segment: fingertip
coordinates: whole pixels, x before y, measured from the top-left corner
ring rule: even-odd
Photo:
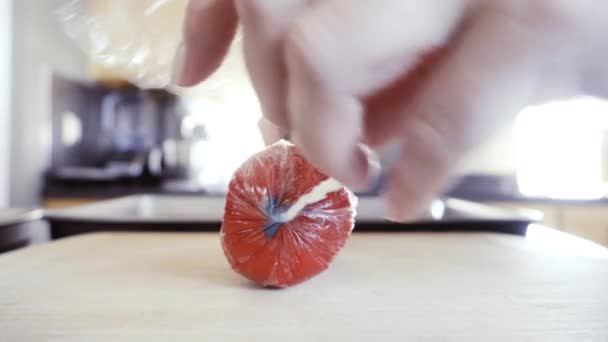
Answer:
[[[361,148],[355,147],[351,153],[351,162],[348,163],[345,171],[350,174],[345,174],[344,181],[345,185],[355,191],[361,191],[369,188],[377,169],[370,164],[369,157]]]
[[[275,125],[275,124],[264,117],[261,117],[258,121],[258,127],[265,145],[268,146],[278,141],[287,137],[288,135],[288,131],[279,126]]]
[[[326,146],[311,144],[306,140],[302,139],[301,135],[296,132],[292,132],[292,140],[303,156],[322,172],[335,179],[354,191],[364,190],[369,187],[370,179],[370,168],[367,155],[359,148],[355,145],[352,149],[341,149],[331,148],[330,143]]]
[[[384,153],[390,156],[388,163],[393,164],[389,172],[387,190],[385,195],[386,207],[386,215],[388,219],[399,222],[410,221],[419,217],[426,207],[440,191],[451,169],[452,161],[445,150],[450,148],[445,144],[446,140],[441,138],[425,125],[417,124],[418,120],[413,120],[406,125],[404,142],[398,151],[399,156],[395,157],[395,151],[394,146],[388,145]],[[396,162],[389,161],[395,158]]]
[[[181,42],[176,50],[175,55],[173,61],[172,73],[171,78],[171,83],[178,86],[187,86],[186,77],[187,77],[186,68],[186,54],[184,44]]]
[[[400,196],[396,196],[394,190],[390,190],[384,195],[385,207],[385,212],[384,214],[387,219],[394,222],[406,222],[411,220],[416,216],[413,214],[414,210],[410,206],[409,200],[414,200],[406,197]]]
[[[399,178],[400,175],[393,169],[387,176],[385,191],[383,193],[385,208],[385,216],[388,220],[396,222],[405,222],[412,219],[414,210],[412,209],[413,203],[419,199],[415,194],[413,194],[410,188],[404,185],[402,179]]]
[[[218,69],[226,52],[224,52],[220,55],[214,55],[210,52],[207,54],[199,48],[193,48],[183,43],[177,48],[173,63],[172,83],[177,86],[184,87],[191,87],[196,85],[211,75],[214,71]]]
[[[173,62],[172,77],[172,83],[178,86],[189,87],[197,84],[209,76],[219,67],[229,48],[236,31],[238,19],[232,0],[213,1],[203,0],[190,0],[186,9],[183,26],[183,41],[177,48]]]
[[[397,182],[393,179],[389,179],[388,184],[388,191],[384,194],[385,208],[385,216],[388,220],[396,222],[410,222],[416,220],[424,219],[429,209],[431,204],[435,198],[436,191],[427,191],[423,188],[421,189],[414,186],[409,188],[402,183]]]

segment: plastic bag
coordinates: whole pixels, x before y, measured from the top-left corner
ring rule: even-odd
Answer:
[[[181,25],[187,0],[140,0],[136,1],[74,0],[68,2],[57,10],[58,19],[63,23],[65,33],[78,44],[90,59],[92,68],[91,72],[95,78],[121,78],[145,88],[166,86],[170,82],[172,62],[175,50],[181,39]]]
[[[279,141],[246,161],[235,173],[229,185],[221,231],[222,245],[226,256],[233,269],[248,278],[264,286],[285,287],[301,282],[327,269],[334,257],[344,245],[354,226],[356,198],[350,191],[336,181],[327,177],[312,166],[298,153],[293,145],[284,141]]]
[[[57,17],[61,23],[67,36],[75,42],[90,59],[90,73],[94,79],[126,80],[142,88],[160,88],[170,85],[174,54],[181,40],[183,18],[188,0],[137,0],[119,1],[97,0],[66,0],[65,4],[56,10]],[[197,87],[186,90],[178,89],[180,95],[190,98],[198,98],[203,97],[220,101],[233,102],[235,98],[250,97],[255,95],[249,82],[241,49],[241,35],[238,31],[230,49],[219,70]]]

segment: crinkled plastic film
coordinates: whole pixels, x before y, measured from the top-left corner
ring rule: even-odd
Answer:
[[[166,86],[170,81],[172,65],[175,50],[181,39],[181,25],[187,0],[134,0],[124,1],[102,0],[72,0],[65,3],[56,12],[63,25],[65,33],[86,53],[91,62],[93,76],[102,78],[111,77],[125,79],[144,88],[159,87]]]
[[[229,185],[221,233],[224,252],[233,269],[248,278],[264,286],[277,287],[286,287],[303,281],[325,270],[344,245],[354,226],[356,198],[350,191],[314,168],[298,153],[293,145],[283,140],[248,159],[235,173]]]
[[[174,55],[182,37],[182,24],[188,0],[67,0],[56,10],[56,16],[61,23],[66,34],[89,57],[91,78],[105,80],[126,80],[142,88],[162,88],[170,85]],[[200,98],[219,99],[223,101],[233,101],[233,98],[253,97],[254,93],[250,86],[241,49],[241,35],[238,31],[230,49],[220,68],[212,76],[193,89],[172,89],[181,95],[190,98]]]

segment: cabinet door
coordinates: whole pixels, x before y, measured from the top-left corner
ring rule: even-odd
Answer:
[[[564,208],[563,213],[563,226],[566,231],[573,234],[587,239],[603,245],[608,246],[608,206],[600,206],[578,207],[569,206]]]
[[[104,198],[93,199],[89,198],[83,199],[85,198],[45,198],[43,202],[43,207],[46,209],[63,209],[92,203],[103,199]]]

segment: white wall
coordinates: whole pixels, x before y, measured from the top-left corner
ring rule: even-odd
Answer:
[[[0,146],[0,208],[8,206],[9,194],[9,179],[10,125],[10,88],[11,76],[10,72],[11,64],[11,54],[12,32],[11,28],[12,8],[12,0],[0,0],[0,49],[3,53],[0,54]]]
[[[10,185],[10,204],[14,206],[31,206],[39,203],[42,180],[42,175],[49,162],[50,154],[50,137],[51,131],[50,118],[50,71],[54,69],[68,76],[77,77],[84,75],[86,58],[70,40],[63,34],[61,26],[55,14],[56,9],[68,0],[13,0],[13,91],[11,119],[11,147],[10,168],[11,172]]]

